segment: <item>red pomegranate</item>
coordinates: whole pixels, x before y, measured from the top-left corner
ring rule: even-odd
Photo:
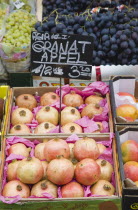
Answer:
[[[29,187],[25,184],[24,184],[18,180],[14,180],[7,182],[4,187],[2,193],[3,196],[5,197],[9,197],[18,196],[18,195],[22,197],[23,198],[28,198],[30,195],[30,191]]]
[[[45,143],[40,143],[35,146],[35,152],[34,150],[35,154],[35,157],[39,159],[40,160],[44,160],[45,158],[44,152],[45,144],[47,143],[43,142]]]
[[[86,137],[83,137],[85,138],[79,140],[75,142],[74,147],[74,155],[77,160],[81,160],[86,158],[90,158],[96,160],[99,156],[100,155],[98,147],[96,141],[94,139]]]
[[[10,129],[10,133],[12,134],[21,135],[25,135],[31,133],[30,129],[28,128],[29,127],[24,124],[18,124],[14,126]]]
[[[79,119],[81,118],[81,116],[79,112],[76,108],[72,107],[65,107],[61,112],[61,125],[63,126],[68,123],[74,122]]]
[[[59,101],[59,97],[56,93],[50,92],[43,94],[40,99],[40,105],[43,106],[51,105],[52,104]]]
[[[68,145],[65,140],[60,139],[56,138],[58,139],[53,139],[49,141],[45,144],[44,153],[45,159],[48,161],[50,161],[56,158],[58,157],[56,156],[63,156],[65,158],[69,158],[70,154],[70,150]]]
[[[37,112],[36,117],[36,119],[38,122],[40,124],[44,122],[49,122],[55,125],[56,125],[58,124],[59,116],[58,112],[54,107],[46,106],[42,108]]]
[[[79,182],[80,184],[87,185],[91,185],[98,181],[100,177],[101,173],[99,165],[97,164],[95,160],[89,158],[85,158],[87,159],[84,159],[77,163],[75,170],[75,177],[78,183]]]
[[[7,171],[7,180],[9,181],[17,179],[17,170],[18,166],[21,161],[13,160],[12,162],[8,164]]]
[[[25,108],[19,108],[15,109],[12,113],[11,118],[11,122],[13,126],[19,124],[25,124],[29,123],[28,124],[32,122],[33,118],[33,114],[32,113],[29,109]]]
[[[44,174],[44,170],[40,160],[34,157],[29,157],[27,158],[26,158],[22,160],[21,161],[18,166],[17,171],[17,176],[19,180],[26,184],[34,184],[41,180]]]
[[[61,187],[61,194],[63,198],[67,198],[80,197],[84,197],[84,191],[83,187],[78,183],[76,182],[71,182]]]
[[[40,124],[35,128],[34,133],[36,134],[43,135],[44,133],[44,135],[49,132],[56,127],[55,125],[49,122],[44,122]]]
[[[18,106],[20,108],[26,108],[32,111],[34,107],[35,108],[37,106],[37,102],[34,96],[30,94],[23,94],[19,95],[16,99],[16,102],[15,100],[16,106]]]
[[[43,197],[43,193],[48,193],[52,196],[56,198],[57,197],[57,193],[58,187],[54,184],[51,182],[47,180],[42,180],[44,181],[41,181],[37,183],[34,185],[33,186],[31,191],[31,195],[33,195],[39,197]]]
[[[8,150],[8,155],[12,154],[21,155],[25,157],[28,157],[31,149],[30,147],[28,148],[22,143],[18,143],[14,144],[11,146],[10,147]]]
[[[96,115],[98,114],[102,114],[103,110],[102,106],[101,108],[100,105],[96,104],[89,104],[85,107],[84,107],[81,113],[81,115],[82,117],[87,116],[91,119],[92,118]]]
[[[85,104],[95,104],[93,105],[98,104],[99,104],[101,100],[102,100],[104,99],[100,96],[96,95],[92,95],[88,96],[85,100]]]
[[[66,106],[77,107],[78,107],[84,103],[83,99],[80,95],[75,93],[75,91],[71,91],[70,93],[65,95],[63,98],[63,102]]]
[[[63,132],[66,133],[83,133],[81,126],[75,123],[71,122],[72,123],[68,123],[63,126],[62,127]]]
[[[74,175],[74,167],[71,161],[67,159],[60,156],[59,158],[52,160],[51,161],[48,165],[47,170],[47,176],[48,180],[49,180],[55,184],[59,185],[63,185],[69,183],[72,179]]]

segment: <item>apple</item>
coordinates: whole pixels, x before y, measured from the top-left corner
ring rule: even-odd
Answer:
[[[121,144],[121,148],[123,161],[125,163],[129,161],[138,161],[138,143],[134,140],[129,140],[125,141],[125,142]]]
[[[129,161],[124,164],[124,169],[125,177],[130,179],[134,182],[138,180],[138,162],[134,161]]]
[[[117,114],[117,116],[119,116],[128,119],[126,118],[130,119],[129,118],[134,121],[137,119],[137,111],[136,107],[132,106],[134,105],[127,104],[123,104],[123,105],[118,106],[116,110]]]

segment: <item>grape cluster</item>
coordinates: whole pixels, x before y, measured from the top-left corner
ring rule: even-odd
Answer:
[[[84,11],[89,8],[90,9],[92,9],[96,7],[107,8],[114,8],[118,6],[123,4],[127,6],[132,6],[130,7],[138,8],[138,0],[118,0],[120,1],[112,0],[113,1],[105,0],[102,1],[98,0],[43,0],[43,17],[45,17],[51,13],[52,11],[57,10],[58,12],[59,13],[63,15],[68,15],[68,14],[72,15],[74,13],[80,13]]]
[[[129,9],[126,7],[120,11],[114,8],[114,11],[105,11],[102,13],[95,13],[91,14],[89,10],[87,10],[79,15],[62,15],[56,12],[51,14],[42,24],[40,22],[36,23],[35,27],[38,32],[49,32],[53,33],[74,34],[92,36],[94,40],[93,63],[94,66],[103,65],[134,65],[138,64],[138,20],[137,22],[138,16],[138,12],[134,9]]]
[[[25,11],[21,10],[16,10],[16,11],[10,14],[6,20],[6,33],[3,38],[2,43],[6,45],[6,46],[13,47],[19,47],[28,46],[30,43],[30,35],[32,30],[34,30],[34,26],[36,22],[36,18],[31,14]]]

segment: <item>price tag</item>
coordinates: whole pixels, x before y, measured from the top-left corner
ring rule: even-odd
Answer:
[[[20,9],[23,5],[24,7],[25,3],[19,0],[15,0],[17,1],[13,2],[14,6],[18,9]]]

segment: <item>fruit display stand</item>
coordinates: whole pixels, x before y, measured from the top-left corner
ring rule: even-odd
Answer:
[[[121,144],[127,141],[128,140],[133,140],[136,142],[138,142],[138,129],[135,125],[135,127],[129,126],[131,127],[125,127],[123,130],[119,131],[116,132],[116,138],[118,153],[119,160],[119,164],[121,175],[122,186],[123,200],[123,209],[126,210],[137,209],[138,193],[138,189],[135,183],[134,184],[134,179],[132,182],[131,178],[132,176],[132,180],[134,175],[135,176],[137,173],[137,168],[136,170],[137,165],[134,170],[133,167],[133,165],[131,166],[133,171],[131,174],[131,177],[130,178],[130,173],[129,171],[125,177],[125,175],[123,163],[123,158],[121,158],[124,156],[129,159],[129,158],[135,158],[135,153],[132,148],[132,146],[128,146],[128,149],[125,154],[124,152],[122,157],[121,147]],[[129,161],[135,163],[134,159],[132,159],[134,160],[133,161]],[[133,153],[133,156],[130,155]],[[128,150],[132,150],[131,152]],[[123,152],[123,147],[122,150]]]
[[[109,81],[109,84],[110,84],[110,91],[111,91],[111,107],[112,107],[112,114],[113,114],[113,122],[115,125],[121,125],[124,126],[124,125],[137,125],[138,123],[136,118],[138,118],[135,116],[135,111],[134,114],[131,115],[131,107],[132,105],[137,106],[137,97],[138,97],[137,93],[138,83],[135,76],[115,76]],[[125,115],[123,115],[124,117],[120,116],[120,114],[117,115],[117,107],[121,107],[122,106],[123,109],[123,104],[124,104],[124,108],[126,105],[125,104],[127,104],[128,106],[130,106],[130,115],[129,115],[129,112],[128,113],[126,112],[126,116]],[[118,96],[118,94],[119,92],[127,95],[126,96],[124,95],[121,96],[122,95]],[[134,98],[135,102],[133,102],[133,99],[131,99],[131,97],[133,98],[134,95],[135,99]],[[131,118],[130,115],[135,118],[134,120],[132,119]],[[129,94],[131,94],[131,97],[130,96]],[[127,97],[128,97],[128,100]],[[126,117],[126,120],[125,117]]]
[[[113,208],[111,209],[121,210],[121,192],[120,177],[118,169],[118,162],[116,154],[116,145],[115,140],[114,138],[112,144],[113,160],[113,164],[115,175],[115,188],[116,192],[115,195],[109,196],[105,196],[99,197],[99,196],[79,198],[72,199],[70,198],[57,198],[50,200],[52,199],[42,198],[31,198],[19,199],[17,203],[15,204],[11,204],[11,205],[4,203],[0,203],[1,208],[4,209],[25,209],[23,208],[37,210],[41,208],[45,208],[53,210],[56,209],[94,209],[98,210],[103,209],[105,210],[109,208],[109,209]],[[3,174],[6,156],[5,152],[6,144],[6,138],[5,138],[3,146],[2,159],[2,169],[1,180],[4,180]],[[110,141],[108,137],[98,137],[97,135],[92,134],[87,136],[94,139],[97,143],[102,141],[107,143]],[[52,136],[46,137],[48,136],[42,136],[37,139],[40,143],[45,139],[49,140],[54,138],[58,136],[50,135]],[[28,136],[24,138],[28,140],[33,143],[37,140],[35,139],[37,138]],[[9,201],[9,204],[13,199],[14,198],[9,199],[8,198],[4,199],[4,202]],[[15,138],[17,143],[17,141],[18,137],[8,137],[14,139]],[[65,140],[68,137],[60,137]]]

